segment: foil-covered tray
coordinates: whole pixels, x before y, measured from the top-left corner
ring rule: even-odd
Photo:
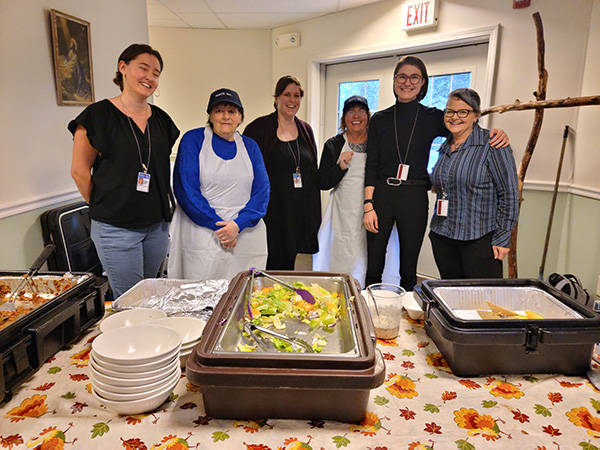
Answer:
[[[281,330],[272,330],[291,338],[299,338],[311,345],[316,335],[324,337],[327,342],[321,353],[313,353],[312,358],[327,357],[333,355],[344,358],[355,358],[361,356],[354,309],[354,304],[356,300],[352,295],[345,279],[341,277],[305,276],[295,276],[283,275],[278,277],[284,281],[291,283],[299,281],[309,286],[314,282],[331,293],[337,293],[341,299],[340,305],[339,320],[335,326],[327,330],[316,328],[311,330],[308,324],[303,323],[296,319],[290,319],[283,321],[285,329]],[[276,283],[266,278],[258,276],[254,278],[249,277],[242,291],[231,308],[213,349],[214,355],[223,355],[242,352],[244,345],[253,344],[252,340],[246,339],[243,333],[242,325],[245,320],[248,297],[252,291],[271,286]],[[276,349],[264,349],[259,346],[255,349],[257,353],[263,353],[282,354]]]
[[[137,308],[151,308],[163,310],[169,315],[186,316],[196,317],[208,321],[216,305],[228,288],[229,280],[224,279],[199,281],[175,279],[159,278],[157,279],[146,279],[139,282],[113,302],[112,307],[115,311]]]
[[[446,287],[434,287],[433,291],[440,302],[458,319],[478,321],[483,320],[477,310],[489,310],[488,301],[503,308],[513,311],[519,314],[524,314],[527,310],[541,315],[545,319],[563,319],[567,320],[582,319],[582,315],[546,291],[532,286],[448,286]]]

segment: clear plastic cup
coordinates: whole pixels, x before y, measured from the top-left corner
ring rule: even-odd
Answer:
[[[367,296],[371,298],[367,302],[375,330],[376,338],[386,340],[397,338],[399,332],[402,309],[402,297],[406,291],[401,287],[397,285],[385,283],[378,283],[367,286]]]

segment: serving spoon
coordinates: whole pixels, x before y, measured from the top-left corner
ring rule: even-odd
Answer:
[[[300,295],[303,300],[311,304],[315,304],[315,298],[308,290],[294,287],[293,285],[270,275],[253,267],[250,268],[253,277],[256,275],[261,275],[276,282],[285,287],[295,292]]]

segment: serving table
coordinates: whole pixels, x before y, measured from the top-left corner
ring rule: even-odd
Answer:
[[[376,342],[386,363],[386,378],[384,384],[370,393],[367,416],[359,423],[312,420],[275,420],[259,416],[252,420],[216,420],[204,414],[201,388],[189,384],[184,375],[169,399],[157,410],[148,414],[121,416],[105,408],[90,393],[88,358],[92,342],[100,333],[97,325],[88,330],[76,344],[59,352],[17,389],[9,400],[0,406],[0,449],[12,450],[38,447],[43,443],[52,449],[126,449],[131,450],[205,448],[264,450],[273,449],[436,449],[595,449],[600,446],[600,394],[585,377],[554,375],[501,375],[467,379],[453,376],[442,356],[424,331],[422,321],[410,319],[404,312],[399,336],[394,340]]]

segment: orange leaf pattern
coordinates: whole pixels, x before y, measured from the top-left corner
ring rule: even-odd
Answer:
[[[13,396],[0,405],[0,450],[38,449],[67,450],[89,449],[160,450],[217,449],[284,450],[359,449],[382,450],[442,450],[446,448],[459,448],[481,450],[537,450],[590,448],[600,447],[600,393],[584,377],[546,374],[498,375],[454,377],[445,359],[428,336],[421,321],[409,321],[404,314],[398,338],[387,341],[378,341],[376,347],[382,354],[385,367],[372,383],[372,371],[361,369],[356,379],[339,378],[339,390],[312,388],[319,381],[302,376],[311,387],[299,395],[296,389],[277,385],[252,388],[256,406],[277,402],[293,413],[298,409],[303,417],[297,420],[267,418],[261,413],[237,420],[212,418],[208,401],[212,386],[194,386],[184,375],[167,400],[154,411],[133,415],[118,415],[92,395],[89,362],[91,342],[100,333],[96,325],[79,342],[61,351],[13,392]],[[312,405],[326,402],[329,410],[347,412],[360,405],[360,415],[345,422],[305,413],[304,396]],[[244,390],[234,389],[223,395],[243,400]],[[365,387],[355,391],[353,382]]]

